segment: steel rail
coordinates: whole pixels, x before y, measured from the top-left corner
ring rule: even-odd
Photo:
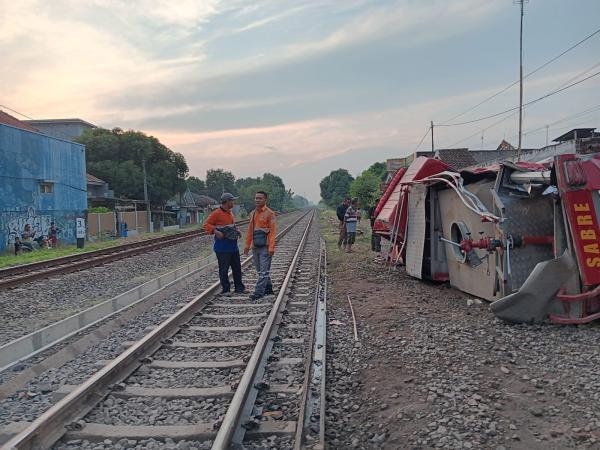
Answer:
[[[26,271],[44,268],[84,259],[90,256],[106,254],[121,250],[138,247],[157,242],[166,241],[177,238],[184,237],[194,237],[201,234],[200,228],[179,233],[145,239],[133,242],[121,244],[97,250],[87,251],[80,253],[26,264],[18,265],[0,269],[0,275],[4,276],[16,274]]]
[[[274,304],[240,381],[213,443],[212,450],[225,450],[230,449],[234,439],[242,441],[245,430],[241,425],[242,413],[246,408],[251,392],[254,388],[254,384],[257,372],[266,359],[265,351],[269,343],[272,332],[276,325],[276,317],[281,314],[281,307],[285,305],[284,299],[287,294],[287,290],[308,236],[315,215],[314,210],[306,227]]]
[[[320,426],[319,441],[323,448],[325,448],[325,421],[326,399],[326,390],[327,362],[326,358],[327,348],[327,308],[328,292],[327,251],[326,243],[322,237],[325,253],[324,256],[324,271],[323,294],[323,299],[321,307],[324,308],[324,326],[323,339],[321,344],[323,353],[323,363],[321,369],[321,385],[320,394],[321,398],[320,409]]]
[[[325,277],[326,259],[326,248],[321,240],[320,245],[319,260],[317,280],[318,285],[316,289],[310,327],[310,335],[308,344],[310,348],[310,357],[305,360],[304,373],[303,389],[301,397],[294,443],[294,450],[300,450],[304,447],[305,429],[306,423],[310,418],[311,413],[313,409],[309,403],[313,400],[311,394],[311,379],[321,375],[316,373],[317,356],[320,356],[319,361],[323,363],[325,351],[323,346],[319,347],[324,341],[323,331],[317,328],[319,325],[324,326],[322,322],[324,310],[326,304],[320,300],[324,288],[321,284],[322,277]],[[321,392],[319,388],[319,396]]]
[[[176,244],[197,237],[207,236],[206,232],[202,230],[193,230],[172,235],[157,237],[111,247],[42,261],[0,269],[0,290],[18,286],[23,283],[46,278],[53,275],[70,273],[133,256],[153,250]],[[237,223],[242,226],[249,224],[249,218]]]
[[[77,427],[76,421],[83,417],[99,402],[106,396],[113,386],[121,382],[134,372],[143,362],[144,358],[154,353],[162,346],[164,341],[180,330],[180,326],[190,321],[220,290],[220,283],[216,282],[208,288],[109,363],[31,423],[27,428],[7,442],[1,450],[31,450],[48,449],[65,434],[67,427]],[[309,211],[301,216],[277,235],[278,239],[282,237],[311,212]],[[250,257],[243,261],[242,266],[247,266],[251,261]]]

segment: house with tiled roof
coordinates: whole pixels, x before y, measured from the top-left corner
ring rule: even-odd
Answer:
[[[1,110],[0,111],[0,124],[8,125],[9,126],[33,132],[40,133],[40,131],[34,127]]]

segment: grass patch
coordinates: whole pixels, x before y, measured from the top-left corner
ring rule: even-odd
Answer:
[[[336,305],[341,305],[346,303],[346,299],[345,295],[337,295],[335,276],[343,273],[348,270],[349,264],[363,258],[371,252],[371,243],[370,245],[371,233],[369,223],[363,219],[358,226],[358,230],[362,230],[362,234],[357,233],[356,240],[353,249],[355,253],[349,254],[342,250],[338,249],[337,245],[339,236],[339,223],[335,211],[329,209],[325,210],[320,210],[320,227],[323,238],[326,244],[328,265],[327,269],[332,281],[330,285],[331,297]]]
[[[56,258],[89,252],[99,250],[146,239],[155,238],[163,236],[174,235],[183,231],[190,231],[196,228],[201,228],[196,225],[194,226],[189,226],[179,230],[174,230],[152,233],[144,233],[136,237],[121,239],[114,239],[94,242],[86,241],[84,249],[79,249],[74,245],[69,245],[63,244],[59,248],[51,249],[40,249],[36,250],[16,256],[9,254],[0,255],[0,268],[26,264],[48,260]]]

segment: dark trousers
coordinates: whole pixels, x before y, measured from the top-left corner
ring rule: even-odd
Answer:
[[[242,274],[240,256],[240,252],[215,252],[218,260],[219,272],[219,276],[222,289],[223,292],[229,292],[231,287],[228,274],[229,268],[231,268],[233,275],[235,290],[241,292],[245,290],[245,287],[242,281]]]
[[[373,251],[380,252],[381,250],[381,235],[378,234],[373,231],[372,230],[371,241],[371,247]]]

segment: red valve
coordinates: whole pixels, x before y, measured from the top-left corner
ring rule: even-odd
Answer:
[[[493,252],[496,248],[501,247],[501,243],[499,240],[488,237],[483,237],[477,241],[474,241],[470,238],[462,240],[460,244],[460,249],[467,253],[468,253],[474,249],[483,249],[489,252]]]

